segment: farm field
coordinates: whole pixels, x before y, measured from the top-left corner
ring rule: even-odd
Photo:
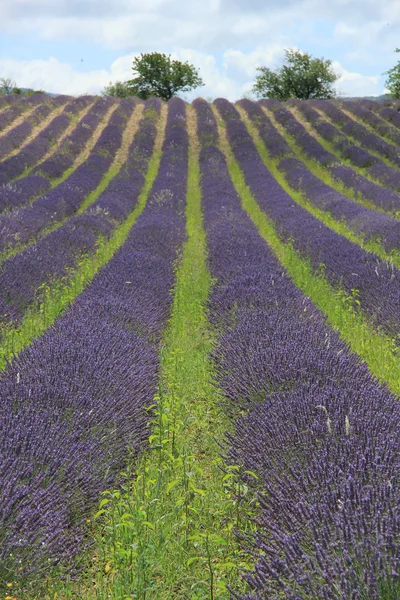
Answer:
[[[400,598],[400,401],[400,103],[395,101],[274,101],[181,100],[50,97],[38,94],[31,97],[5,96],[0,103],[0,595],[7,599],[225,599],[360,600]]]

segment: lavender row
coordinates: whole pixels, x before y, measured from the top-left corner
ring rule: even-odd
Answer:
[[[52,180],[61,177],[66,170],[72,166],[75,159],[83,149],[106,113],[115,102],[113,98],[99,98],[93,105],[85,116],[79,121],[71,134],[63,140],[60,146],[54,154],[34,168],[33,173],[39,175],[43,176]]]
[[[44,568],[59,561],[67,562],[84,546],[85,522],[104,488],[115,485],[128,453],[135,454],[144,446],[149,435],[147,407],[151,404],[156,390],[158,367],[158,348],[161,334],[170,312],[172,298],[170,291],[174,281],[174,262],[185,235],[184,211],[187,173],[188,138],[185,129],[185,107],[181,100],[170,101],[166,136],[159,172],[152,188],[148,205],[134,226],[125,244],[63,317],[41,338],[19,355],[0,382],[0,419],[2,432],[0,478],[3,492],[0,513],[2,537],[1,561],[22,560],[23,569]]]
[[[0,187],[0,212],[18,207],[28,203],[36,197],[50,188],[50,182],[40,175],[34,175],[32,174],[24,178],[4,184]],[[87,105],[93,98],[89,96],[77,98],[68,104],[63,111],[63,113],[54,119],[47,129],[47,135],[51,140],[52,144],[63,132],[70,123],[70,119]],[[0,148],[7,149],[7,154],[14,144],[18,146],[31,131],[32,127],[29,118],[19,126],[13,129],[6,135],[0,139]]]
[[[345,159],[349,160],[354,166],[366,169],[370,176],[376,179],[383,185],[395,191],[400,191],[400,174],[393,168],[388,166],[383,162],[363,148],[351,143],[345,135],[336,127],[322,118],[320,114],[312,106],[316,106],[313,101],[309,103],[298,103],[298,108],[315,129],[322,138],[333,144],[334,148]],[[397,203],[389,197],[387,192],[381,191],[380,185],[374,192],[372,187],[366,185],[364,178],[357,177],[355,186],[359,186],[362,193],[369,193],[372,201],[386,210],[393,210]],[[352,173],[347,173],[344,181],[345,185],[351,185],[351,181],[353,177]],[[336,170],[345,168],[340,165]],[[336,176],[334,170],[332,175]]]
[[[396,193],[370,181],[365,177],[359,175],[351,168],[337,161],[337,157],[325,149],[314,137],[309,134],[301,123],[294,118],[293,114],[282,105],[274,109],[274,116],[278,121],[294,139],[308,157],[316,161],[330,173],[333,178],[341,182],[347,187],[354,190],[357,195],[361,194],[363,198],[379,208],[389,211],[395,211],[400,209],[400,198]],[[336,128],[321,120],[320,116],[308,103],[300,102],[295,104],[320,134],[321,127],[326,138],[325,123],[328,127]],[[333,142],[337,149],[338,141],[333,132],[329,137],[329,141]],[[340,152],[343,153],[343,144],[340,140]],[[252,112],[256,112],[255,108],[251,107]],[[355,146],[357,153],[359,148]],[[264,142],[267,137],[263,136]],[[242,102],[244,108],[246,103]],[[271,122],[270,127],[273,127]]]
[[[0,115],[0,131],[8,127],[27,110],[31,109],[42,104],[49,102],[49,97],[43,94],[31,95],[33,96],[19,98],[12,102],[9,107],[2,111]],[[67,99],[67,96],[63,96],[64,103]]]
[[[19,153],[14,156],[5,159],[1,164],[0,185],[7,183],[17,177],[22,175],[25,169],[33,167],[50,149],[53,142],[56,139],[63,133],[70,123],[70,118],[67,113],[59,115],[53,119],[51,123],[37,134],[34,139],[24,146]]]
[[[390,216],[375,212],[362,206],[338,192],[313,175],[305,165],[293,155],[282,159],[278,165],[279,170],[283,172],[286,180],[292,188],[299,191],[315,206],[320,209],[328,212],[338,221],[344,220],[349,228],[356,233],[362,235],[365,241],[379,239],[387,252],[396,248],[400,249],[400,222]],[[285,121],[285,128],[307,154],[311,156],[318,154],[318,146],[322,150],[321,155],[324,162],[324,149],[306,132],[301,124],[291,117],[291,113],[283,108],[288,113],[288,117]],[[246,111],[251,119],[257,126],[262,139],[269,149],[273,143],[271,137],[268,132],[273,126],[258,104],[247,100],[243,100],[239,103]]]
[[[0,159],[1,159],[8,154],[20,146],[31,133],[35,125],[37,125],[55,109],[48,103],[46,103],[37,107],[27,119],[12,129],[6,134],[0,137]]]
[[[391,144],[387,143],[378,136],[368,130],[362,125],[354,121],[335,105],[332,101],[326,100],[312,101],[317,103],[318,108],[331,118],[334,123],[339,126],[345,135],[350,136],[357,140],[362,146],[371,150],[381,155],[391,161],[398,167],[400,167],[400,155],[397,148]]]
[[[397,336],[400,332],[400,273],[397,269],[334,232],[293,201],[277,182],[263,163],[252,140],[234,107],[225,99],[217,99],[215,103],[226,123],[228,137],[237,161],[241,167],[248,185],[261,208],[275,224],[279,236],[285,241],[293,240],[294,247],[305,257],[309,259],[314,272],[323,270],[328,281],[335,286],[340,286],[350,295],[356,294],[361,308],[368,316],[374,326],[380,326],[390,335]]]
[[[63,226],[52,232],[36,243],[4,262],[0,271],[0,322],[16,325],[20,322],[26,309],[34,303],[38,296],[38,288],[53,281],[67,277],[83,257],[94,253],[97,248],[100,237],[108,239],[113,231],[132,211],[136,205],[139,195],[144,183],[149,160],[153,151],[156,134],[156,116],[160,110],[159,100],[148,100],[146,106],[149,112],[145,112],[138,131],[131,144],[126,163],[95,202],[84,212],[69,219]]]
[[[380,118],[372,111],[361,103],[352,101],[347,101],[341,105],[356,117],[375,129],[380,136],[388,138],[393,144],[400,145],[400,132],[394,127],[385,122],[382,118]]]
[[[224,396],[230,414],[238,415],[241,408],[245,416],[237,417],[234,435],[229,437],[228,462],[256,474],[259,479],[244,475],[244,482],[258,494],[260,509],[257,518],[257,534],[244,545],[259,558],[254,572],[244,575],[254,592],[245,598],[273,598],[335,600],[339,598],[361,599],[364,592],[371,598],[378,599],[378,581],[399,578],[400,550],[395,541],[400,532],[398,509],[400,490],[396,482],[399,465],[400,404],[374,380],[367,369],[326,324],[325,319],[291,282],[249,219],[240,208],[240,201],[234,189],[222,154],[213,145],[203,145],[200,156],[204,218],[211,275],[217,280],[209,303],[212,322],[219,322],[222,332],[214,352],[217,382]],[[199,117],[199,140],[203,141],[203,122],[212,118],[205,101],[194,101]]]
[[[373,101],[366,98],[358,99],[358,103],[363,107],[375,113],[383,119],[387,121],[395,127],[400,127],[400,119],[399,108],[398,103],[385,101]]]
[[[78,167],[67,179],[31,204],[25,207],[0,216],[0,253],[36,239],[45,229],[75,214],[88,194],[96,189],[105,173],[114,159],[117,152],[121,145],[124,127],[136,103],[129,98],[122,101],[111,117],[108,124],[102,132],[87,160]]]

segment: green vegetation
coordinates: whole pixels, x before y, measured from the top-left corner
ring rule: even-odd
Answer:
[[[155,96],[167,101],[180,92],[187,92],[200,86],[204,85],[195,67],[187,62],[182,62],[177,60],[173,60],[170,56],[157,52],[142,54],[134,59],[132,67],[135,77],[127,82],[136,95],[143,99],[145,99],[151,96]]]
[[[274,71],[264,66],[256,68],[260,72],[252,89],[256,96],[260,97],[275,98],[283,102],[291,98],[296,98],[301,100],[321,98],[332,98],[336,95],[332,84],[339,79],[339,75],[334,72],[332,65],[332,61],[321,58],[314,58],[308,53],[304,53],[298,50],[288,49],[284,51],[285,61],[282,67]]]
[[[327,320],[354,352],[360,356],[367,364],[370,370],[382,383],[386,383],[395,394],[400,394],[400,361],[398,355],[398,347],[395,340],[374,330],[357,306],[357,299],[350,296],[341,289],[334,289],[322,275],[315,276],[309,262],[300,256],[291,244],[286,244],[281,241],[273,224],[258,205],[246,183],[242,172],[229,147],[223,122],[215,109],[215,114],[218,121],[221,141],[221,147],[226,157],[230,173],[235,186],[242,199],[242,205],[244,209],[256,225],[260,234],[267,242],[297,287],[327,316]]]
[[[136,95],[135,89],[129,86],[127,82],[116,81],[115,83],[110,82],[108,86],[107,86],[101,91],[101,95],[106,96],[111,96],[120,98],[124,98]]]
[[[121,98],[132,96],[137,96],[142,99],[146,99],[153,96],[160,98],[167,101],[176,95],[180,92],[186,92],[204,85],[203,81],[200,77],[197,69],[190,63],[171,59],[170,55],[157,52],[142,54],[134,59],[132,68],[135,76],[133,79],[122,82],[121,81],[111,82],[100,92],[105,96],[113,96]]]
[[[233,531],[236,526],[245,531],[251,525],[246,522],[251,503],[243,504],[247,492],[239,482],[237,466],[224,466],[220,445],[231,425],[219,406],[219,395],[213,383],[213,370],[210,354],[215,338],[207,320],[206,304],[212,285],[212,280],[206,264],[206,242],[202,222],[198,156],[195,139],[195,118],[193,109],[189,109],[190,151],[186,217],[188,236],[177,271],[172,314],[163,341],[161,356],[161,375],[158,392],[151,407],[154,415],[148,449],[143,455],[139,464],[124,473],[124,483],[121,489],[104,492],[96,518],[101,518],[101,527],[96,526],[96,547],[92,570],[79,585],[77,595],[81,598],[98,598],[167,600],[171,598],[228,599],[227,583],[238,585],[239,570],[251,566],[239,551]]]
[[[388,90],[393,98],[398,99],[400,98],[400,60],[396,65],[384,73],[388,76],[385,82],[385,85]],[[400,52],[400,48],[396,48],[395,52],[398,53]]]

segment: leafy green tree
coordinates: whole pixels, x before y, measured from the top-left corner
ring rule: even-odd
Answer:
[[[132,87],[128,86],[127,82],[118,81],[114,83],[111,83],[102,90],[101,94],[104,96],[113,96],[121,98],[127,98],[125,97],[136,95],[135,91]]]
[[[132,67],[135,77],[127,82],[134,94],[143,99],[145,99],[151,96],[155,96],[167,101],[180,92],[185,92],[195,88],[204,84],[199,75],[197,69],[186,61],[183,63],[177,60],[172,60],[170,56],[156,52],[151,53],[142,54],[134,59]]]
[[[400,99],[400,61],[396,65],[384,73],[387,77],[385,84],[386,88],[388,89],[392,97],[396,99]],[[400,52],[400,48],[396,48],[395,52],[398,53]]]
[[[340,78],[333,69],[331,60],[325,60],[321,58],[314,58],[308,53],[303,53],[297,50],[289,49],[285,51],[285,58],[283,66],[275,71],[265,67],[256,68],[260,72],[252,89],[255,94],[259,97],[275,98],[282,101],[294,98],[302,100],[314,98],[331,98],[336,95],[332,85]]]

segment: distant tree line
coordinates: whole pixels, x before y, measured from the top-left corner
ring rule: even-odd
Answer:
[[[332,61],[314,57],[309,53],[291,49],[286,49],[281,67],[274,70],[264,66],[257,67],[258,74],[251,91],[259,98],[275,98],[283,102],[293,97],[300,100],[326,98],[333,98],[337,95],[333,84],[341,77],[333,70]],[[132,65],[134,77],[128,81],[111,83],[103,89],[102,95],[123,98],[134,95],[144,99],[154,96],[167,101],[180,92],[187,92],[204,85],[197,69],[192,64],[172,59],[170,55],[156,52],[142,54],[135,58]],[[394,67],[385,72],[387,76],[385,84],[392,98],[400,99],[400,61]],[[23,89],[18,87],[12,78],[0,77],[0,94],[27,94],[44,93],[43,90]],[[400,54],[400,48],[396,48],[395,52]]]
[[[12,78],[6,77],[0,77],[0,94],[14,94],[29,95],[41,93],[45,93],[44,90],[36,90],[29,88],[19,88],[16,83]]]
[[[274,98],[285,100],[292,98],[304,99],[313,98],[331,98],[336,95],[332,84],[340,77],[333,70],[331,61],[320,58],[314,58],[308,53],[290,49],[285,51],[285,60],[283,65],[279,70],[274,71],[266,67],[258,67],[259,72],[252,90],[256,96]],[[144,99],[154,95],[167,101],[179,92],[189,91],[204,84],[196,68],[187,62],[181,62],[161,53],[153,52],[135,58],[132,66],[134,78],[124,82],[118,81],[105,87],[102,94],[120,97],[137,96]]]

